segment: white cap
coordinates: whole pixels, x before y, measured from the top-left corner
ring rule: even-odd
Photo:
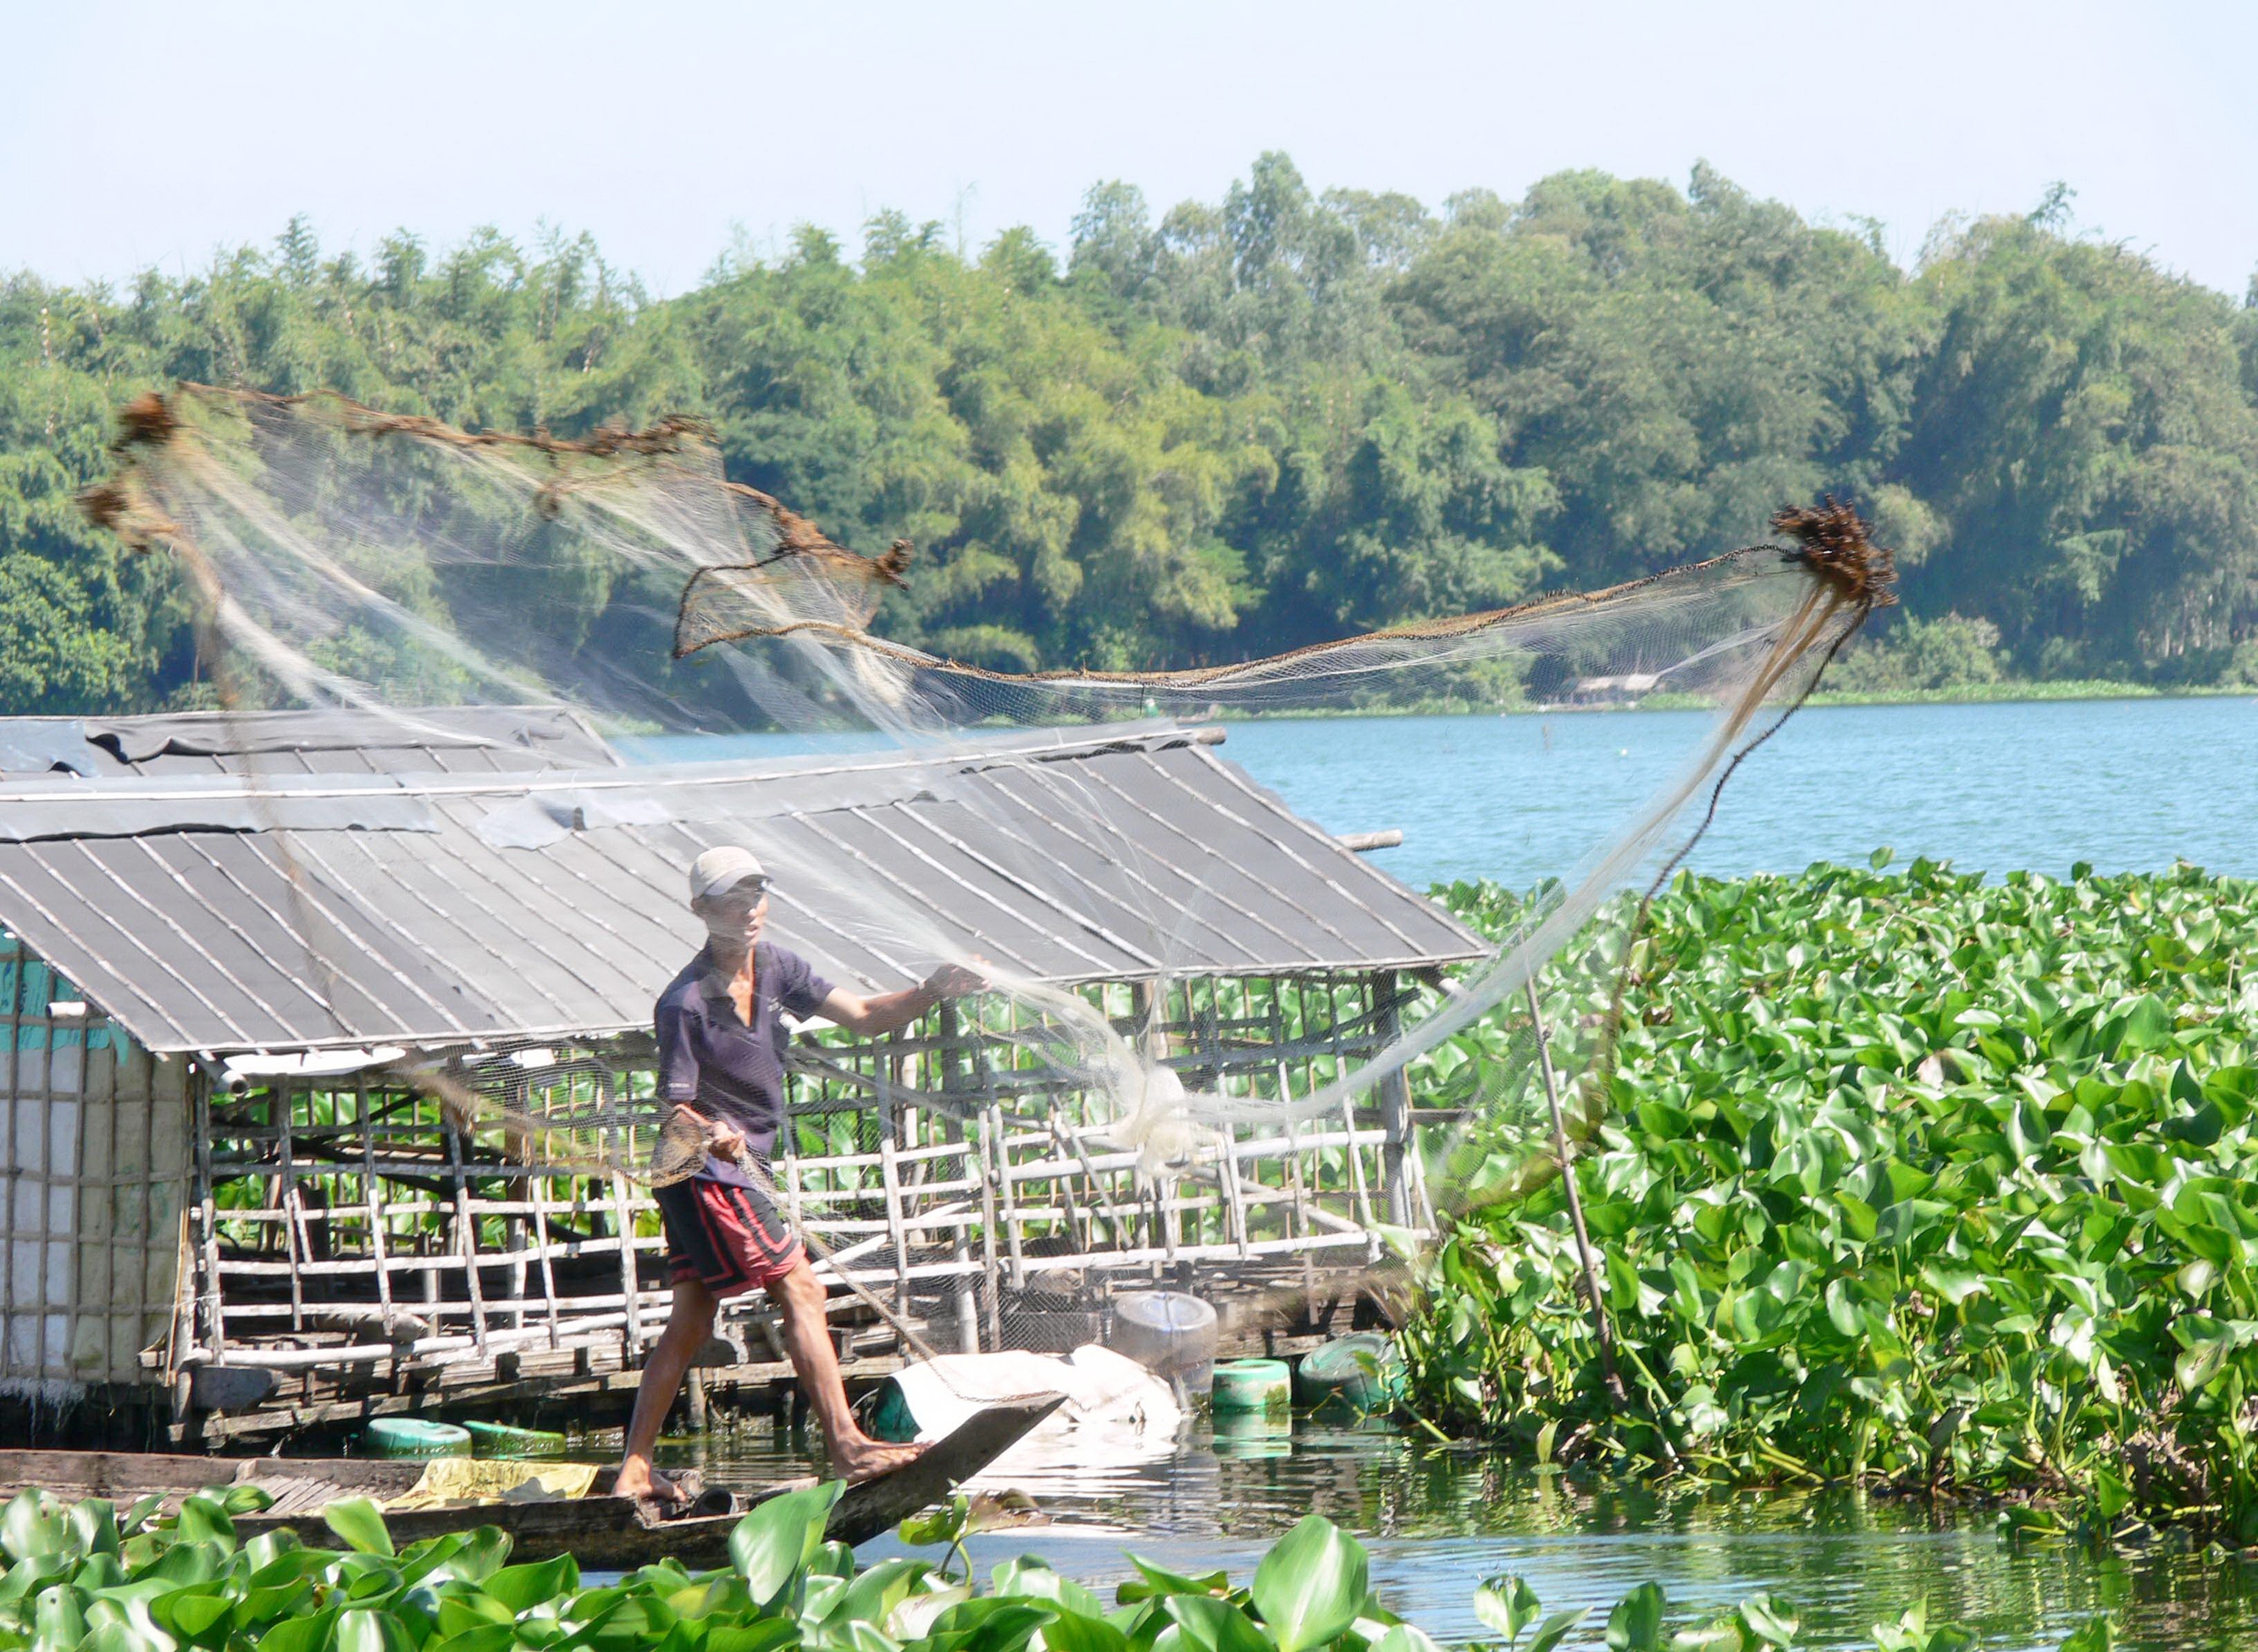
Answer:
[[[695,858],[689,868],[689,892],[692,903],[725,892],[749,878],[766,878],[765,867],[752,852],[740,846],[724,845],[707,848]]]

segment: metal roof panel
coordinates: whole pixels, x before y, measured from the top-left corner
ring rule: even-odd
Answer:
[[[704,938],[682,900],[682,868],[702,846],[736,839],[752,843],[778,876],[772,932],[839,983],[888,990],[913,983],[946,953],[976,951],[1017,973],[1059,983],[1187,973],[1253,975],[1431,965],[1482,955],[1484,945],[1447,914],[1344,849],[1185,730],[1146,728],[1017,738],[968,751],[876,753],[625,768],[88,781],[18,776],[0,786],[0,809],[34,810],[48,824],[34,839],[0,842],[0,917],[142,1042],[159,1050],[277,1049],[372,1042],[425,1043],[624,1029],[646,1023],[653,998]],[[497,811],[531,807],[557,827],[536,847],[508,847],[481,828]],[[856,920],[859,895],[884,889],[908,922]],[[357,816],[418,810],[411,830],[345,829]],[[217,797],[237,810],[228,828],[209,829]],[[130,806],[141,829],[110,836]]]

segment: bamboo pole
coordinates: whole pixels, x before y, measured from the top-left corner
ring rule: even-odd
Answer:
[[[1628,1407],[1628,1397],[1614,1366],[1611,1329],[1598,1288],[1596,1266],[1583,1214],[1565,1125],[1540,999],[1533,977],[1524,983],[1549,1110],[1557,1162],[1577,1245],[1585,1292],[1594,1327],[1604,1378],[1612,1400],[1619,1406]]]
[[[1009,1192],[1000,1172],[1002,1129],[992,1106],[983,1126],[980,1160],[983,1251],[986,1282],[985,1310],[991,1350],[1000,1350],[1004,1345],[1001,1301],[1002,1289],[996,1239],[998,1192]],[[1014,1271],[1021,1271],[1015,1238],[1013,1245]]]
[[[802,1188],[803,1174],[798,1150],[798,1129],[796,1116],[787,1108],[779,1133],[780,1142],[783,1149],[785,1213],[794,1231],[803,1231],[804,1219],[802,1206]]]
[[[40,1380],[49,1377],[49,1320],[54,1306],[49,1260],[52,1247],[54,1140],[56,1100],[55,1088],[56,1028],[50,1013],[55,976],[51,968],[48,976],[47,1005],[42,1005],[42,1046],[41,1060],[37,1171],[34,1178],[39,1215],[39,1235],[34,1267],[36,1349],[34,1370]],[[11,1209],[11,1228],[17,1218]]]
[[[304,1229],[296,1172],[292,1131],[295,1093],[286,1083],[276,1083],[266,1093],[278,1126],[280,1155],[279,1176],[287,1254],[293,1264],[288,1278],[293,1330],[303,1329],[303,1279],[297,1263],[313,1260],[309,1237]]]
[[[20,1141],[22,1109],[12,1104],[13,1096],[22,1087],[25,1056],[21,1005],[26,960],[26,949],[18,942],[9,953],[4,977],[6,1020],[4,1032],[11,1104],[6,1110],[8,1147],[5,1165],[4,1201],[11,1237],[0,1252],[0,1292],[4,1292],[4,1311],[0,1312],[0,1369],[11,1375],[26,1374],[16,1372],[13,1354],[18,1313],[16,1279],[19,1272],[18,1243],[13,1236],[24,1156]]]
[[[627,1317],[623,1331],[623,1359],[632,1363],[637,1357],[639,1341],[639,1295],[633,1219],[625,1179],[616,1171],[609,1176],[611,1208],[618,1241],[623,1298],[627,1305]],[[475,1269],[472,1275],[475,1290]]]
[[[1247,1205],[1241,1192],[1236,1159],[1231,1151],[1230,1125],[1223,1125],[1224,1135],[1223,1150],[1216,1167],[1217,1185],[1228,1200],[1227,1218],[1230,1225],[1227,1237],[1235,1240],[1241,1258],[1247,1256],[1251,1237]],[[1282,1085],[1284,1069],[1282,1062],[1279,1069]]]
[[[547,1319],[550,1345],[553,1348],[558,1345],[557,1327],[560,1316],[546,1214],[551,1193],[550,1178],[544,1177],[529,1181],[533,1208],[531,1214]]]
[[[994,1140],[999,1196],[1003,1207],[1002,1218],[1010,1262],[1010,1288],[1016,1292],[1025,1289],[1027,1270],[1023,1250],[1021,1211],[999,1110],[991,1104],[990,1129]]]
[[[968,1104],[963,1116],[952,1112],[943,1116],[954,1121],[953,1135],[964,1147],[962,1161],[967,1176],[978,1177],[982,1256],[986,1287],[977,1293],[983,1299],[989,1349],[1001,1349],[1003,1343],[997,1236],[997,1195],[1001,1178],[996,1157],[1003,1134],[998,1109],[991,1100],[979,1106],[979,1139],[975,1142]],[[945,1003],[936,1007],[936,1048],[923,1057],[926,1087],[961,1104],[966,1103],[966,1086],[952,1042],[958,1029],[953,1005]]]
[[[227,1364],[227,1348],[213,1183],[208,1079],[193,1068],[189,1075],[193,1103],[198,1200],[201,1221],[200,1257],[204,1276],[198,1297],[206,1313],[213,1364]]]
[[[1360,1151],[1352,1142],[1345,1150],[1354,1208],[1361,1223],[1368,1229],[1375,1225],[1376,1217],[1363,1166]],[[1344,1095],[1341,1110],[1344,1132],[1353,1137],[1355,1130],[1352,1100]]]
[[[976,1297],[969,1271],[960,1275],[955,1293],[960,1349],[962,1353],[976,1355],[981,1351]],[[969,1246],[964,1229],[961,1226],[954,1231],[951,1260],[960,1267],[968,1267],[969,1260]]]
[[[890,1084],[881,1095],[879,1147],[886,1223],[894,1258],[896,1277],[895,1306],[906,1319],[910,1311],[909,1271],[911,1264],[906,1228],[903,1223],[903,1192],[896,1154],[899,1147],[898,1133],[902,1125]]]
[[[144,1247],[139,1272],[140,1302],[150,1305],[154,1293],[148,1275],[158,1264],[154,1192],[158,1162],[158,1123],[153,1060],[144,1048],[127,1040],[123,1029],[111,1024],[114,1058],[123,1069],[130,1054],[143,1110],[142,1153],[139,1180],[140,1208],[139,1231]],[[179,1292],[181,1281],[193,1271],[186,1253],[188,1226],[185,1207],[176,1209],[173,1236],[173,1304],[168,1314],[168,1372],[173,1369],[173,1353],[180,1340]],[[129,1349],[143,1343],[146,1315],[129,1340]],[[178,1109],[168,1109],[167,1121],[177,1127]],[[188,1324],[189,1335],[195,1334],[192,1320]]]
[[[961,1149],[960,1165],[968,1177],[977,1173],[984,1202],[988,1189],[984,1170],[984,1158],[976,1158],[967,1125],[953,1112],[937,1112],[931,1115],[931,1127],[945,1140]],[[961,1352],[981,1353],[978,1294],[968,1275],[961,1280],[955,1294]],[[970,1256],[969,1222],[961,1220],[953,1232],[953,1260],[964,1263]],[[992,1277],[994,1259],[991,1237],[985,1256],[989,1275]]]
[[[1389,1221],[1398,1227],[1414,1226],[1416,1202],[1407,1160],[1417,1158],[1417,1145],[1414,1137],[1408,1077],[1400,1067],[1381,1079],[1378,1089],[1383,1122],[1389,1140],[1383,1150],[1381,1169]],[[1401,1030],[1395,975],[1383,970],[1369,977],[1369,987],[1375,996],[1371,1017],[1384,1043],[1392,1043]]]
[[[77,1076],[71,1109],[74,1123],[70,1154],[71,1185],[70,1218],[72,1245],[65,1258],[68,1301],[64,1324],[65,1361],[77,1342],[85,1297],[79,1263],[92,1240],[102,1264],[105,1312],[102,1318],[103,1374],[107,1375],[111,1321],[107,1308],[116,1301],[115,1193],[107,1185],[101,1190],[99,1217],[91,1217],[86,1174],[88,1136],[94,1112],[93,1053],[88,1043],[88,1025],[82,1020],[77,1033]],[[111,1140],[101,1162],[109,1167],[116,1164],[114,1102],[99,1110]],[[56,1033],[50,1031],[49,1085],[53,1088]],[[55,1161],[50,1144],[49,1164]]]
[[[1286,1202],[1286,1230],[1288,1237],[1306,1237],[1312,1224],[1309,1220],[1310,1199],[1304,1165],[1305,1151],[1296,1120],[1289,1114],[1282,1125],[1290,1150],[1282,1161],[1284,1189],[1289,1197]],[[1313,1257],[1305,1251],[1302,1256],[1303,1287],[1306,1312],[1312,1308],[1317,1285]]]
[[[370,1226],[371,1260],[375,1263],[377,1289],[380,1312],[385,1320],[391,1320],[393,1308],[385,1241],[385,1218],[378,1192],[378,1178],[375,1169],[373,1125],[370,1115],[366,1074],[355,1074],[356,1121],[362,1136],[363,1200]]]
[[[477,1258],[477,1228],[467,1185],[460,1130],[443,1111],[441,1122],[447,1145],[460,1249],[465,1271],[475,1345],[482,1355],[488,1353],[488,1327]]]

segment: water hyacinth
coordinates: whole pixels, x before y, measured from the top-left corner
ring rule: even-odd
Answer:
[[[904,1541],[948,1544],[956,1566],[901,1557],[859,1567],[845,1545],[823,1540],[824,1521],[841,1488],[834,1483],[776,1497],[746,1516],[732,1536],[730,1568],[693,1574],[669,1561],[591,1585],[569,1557],[511,1566],[507,1535],[493,1528],[445,1535],[396,1551],[379,1511],[364,1499],[332,1505],[324,1516],[341,1548],[306,1546],[288,1529],[237,1542],[231,1517],[266,1500],[256,1487],[193,1495],[168,1520],[150,1498],[122,1514],[101,1499],[66,1508],[36,1491],[21,1493],[0,1514],[0,1646],[56,1652],[1437,1652],[1431,1637],[1387,1611],[1370,1588],[1365,1548],[1320,1516],[1305,1518],[1270,1550],[1243,1588],[1221,1573],[1187,1578],[1133,1558],[1111,1603],[1032,1556],[1000,1564],[982,1590],[961,1547],[970,1510],[967,1499],[903,1526]],[[1795,1618],[1761,1597],[1703,1624],[1676,1622],[1658,1584],[1634,1588],[1599,1627],[1575,1612],[1547,1616],[1522,1579],[1499,1577],[1480,1587],[1476,1610],[1507,1652],[1536,1652],[1601,1640],[1619,1652],[1746,1652],[1798,1645]],[[1972,1638],[1950,1626],[1928,1626],[1919,1606],[1873,1633],[1881,1652],[1959,1652]],[[2095,1618],[2067,1644],[2079,1652],[2105,1652],[2110,1633]]]
[[[1895,874],[1874,865],[1724,882],[1681,875],[1654,901],[1608,1062],[1609,985],[1624,926],[1583,957],[1565,953],[1545,982],[1544,1012],[1565,1076],[1578,1075],[1575,1170],[1631,1407],[1608,1403],[1548,1136],[1510,1107],[1479,1123],[1458,1156],[1464,1211],[1429,1267],[1427,1294],[1405,1341],[1415,1409],[1445,1428],[1518,1442],[1537,1458],[1676,1469],[1740,1482],[1845,1480],[2045,1495],[2097,1531],[2172,1514],[2257,1538],[2258,1143],[2254,1129],[2258,886],[2181,868],[2157,876],[2013,875],[1996,884],[1923,860]],[[1525,1029],[1495,1018],[1414,1076],[1424,1101],[1443,1102]],[[1502,926],[1517,904],[1494,886],[1459,885],[1447,893],[1462,916]],[[2015,1510],[2016,1524],[2043,1530],[2060,1517]]]

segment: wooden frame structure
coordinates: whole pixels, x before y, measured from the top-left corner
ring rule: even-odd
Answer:
[[[664,1241],[650,1197],[624,1180],[528,1164],[498,1132],[378,1068],[344,1074],[280,1074],[195,1087],[188,1250],[170,1362],[189,1429],[211,1439],[345,1419],[442,1398],[531,1399],[631,1374],[669,1312]],[[1376,1261],[1379,1222],[1421,1228],[1432,1222],[1410,1114],[1400,1081],[1365,1104],[1316,1118],[1214,1129],[1156,1170],[1112,1135],[1100,1109],[1013,1039],[1013,1004],[998,998],[936,1013],[919,1026],[877,1041],[804,1032],[792,1051],[791,1122],[771,1170],[790,1216],[834,1252],[819,1276],[848,1270],[941,1347],[1065,1349],[1098,1334],[1111,1290],[1195,1281],[1206,1296],[1244,1302]],[[1301,1096],[1388,1040],[1410,988],[1392,971],[1357,976],[1178,982],[1158,1005],[1145,983],[1093,985],[1084,994],[1196,1088],[1272,1100]],[[633,1036],[467,1053],[517,1069],[525,1094],[649,1093],[649,1041]],[[781,1373],[781,1359],[758,1297],[734,1304],[709,1378],[757,1383]],[[894,1334],[843,1293],[832,1298],[841,1352],[853,1372],[888,1370],[903,1352]]]
[[[497,1406],[625,1387],[669,1307],[663,1237],[652,1203],[626,1181],[551,1164],[475,1110],[455,1117],[418,1071],[432,1064],[520,1098],[648,1095],[651,999],[704,937],[682,896],[682,870],[704,847],[751,838],[778,878],[776,933],[827,978],[886,990],[917,981],[936,958],[984,951],[1018,977],[1078,994],[1193,1090],[1296,1103],[1394,1035],[1413,982],[1487,952],[1479,936],[1358,856],[1387,837],[1335,840],[1217,754],[1226,731],[1153,723],[1000,734],[983,746],[829,751],[629,766],[569,714],[455,706],[396,721],[358,713],[0,721],[0,1025],[6,1027],[5,1229],[0,1230],[0,1432],[48,1437],[63,1405],[114,1409],[143,1439],[256,1436],[458,1400]],[[1404,1080],[1320,1118],[1267,1105],[1226,1131],[1171,1122],[1140,1140],[1001,995],[968,1001],[876,1042],[804,1028],[792,1050],[791,1120],[774,1168],[791,1215],[936,1347],[1068,1347],[1097,1334],[1116,1287],[1193,1283],[1225,1312],[1374,1260],[1380,1228],[1430,1222]],[[766,1383],[789,1372],[759,1300],[735,1311],[690,1389],[694,1415],[708,1382]],[[895,1334],[842,1294],[833,1311],[849,1375],[893,1368]],[[917,916],[916,945],[841,917],[839,895],[867,887]]]
[[[193,1072],[188,1061],[154,1057],[79,998],[72,985],[13,936],[0,935],[0,1080],[4,1080],[5,1228],[0,1245],[0,1382],[13,1398],[53,1406],[92,1385],[130,1385],[144,1379],[144,1349],[166,1340],[176,1308]]]

